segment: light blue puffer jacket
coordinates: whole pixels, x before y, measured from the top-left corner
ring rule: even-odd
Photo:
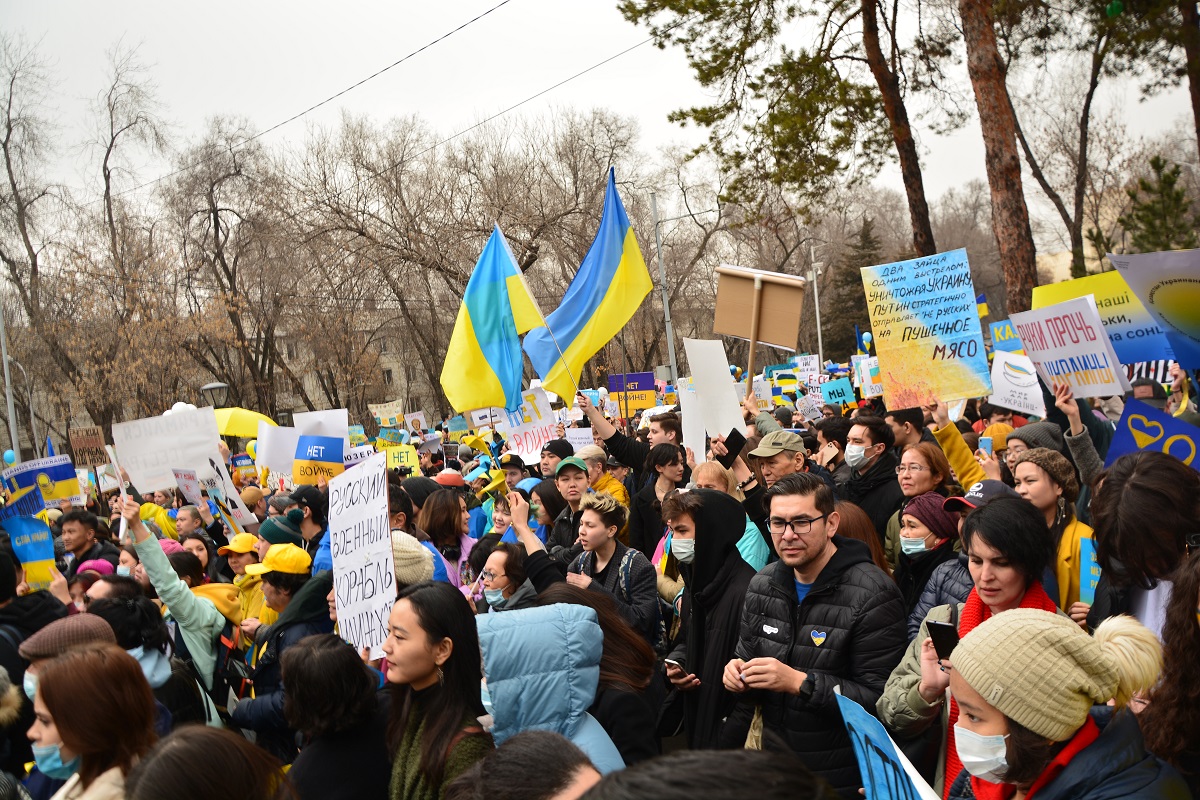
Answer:
[[[562,734],[583,751],[602,774],[625,768],[623,760],[607,733],[588,712],[597,692],[603,637],[594,609],[577,605],[559,604],[476,617],[487,682],[485,705],[489,705],[496,724],[492,732],[496,745],[525,730],[545,730]]]

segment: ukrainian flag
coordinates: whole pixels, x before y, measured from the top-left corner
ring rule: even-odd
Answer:
[[[520,408],[523,370],[520,334],[545,324],[540,311],[528,288],[506,241],[496,225],[469,279],[458,314],[441,374],[440,381],[448,400],[456,411],[499,406],[514,411]]]
[[[986,299],[985,294],[981,293],[976,296],[978,317],[982,318],[989,315],[989,311]]]
[[[24,463],[5,471],[5,476],[12,491],[34,486],[38,487],[47,508],[57,508],[61,500],[68,500],[81,494],[78,477],[71,459],[67,455],[49,457]]]
[[[616,190],[614,169],[610,168],[602,217],[596,237],[558,308],[546,318],[546,329],[533,331],[525,338],[524,347],[546,390],[560,395],[572,404],[576,387],[584,363],[612,339],[632,316],[652,287],[652,282],[623,205]]]

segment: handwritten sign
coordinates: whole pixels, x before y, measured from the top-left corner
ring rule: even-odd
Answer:
[[[565,428],[565,439],[570,442],[576,454],[584,447],[595,445],[592,428]]]
[[[838,406],[855,403],[855,396],[854,389],[849,378],[843,377],[820,385],[821,393],[825,403]]]
[[[410,474],[420,475],[419,455],[417,449],[411,445],[401,445],[385,449],[388,469],[395,469],[406,468],[410,470]]]
[[[170,414],[113,424],[112,428],[115,450],[133,485],[141,492],[173,488],[176,482],[172,470],[179,465],[196,466],[204,464],[210,455],[216,452],[220,438],[213,407],[178,411]]]
[[[839,687],[834,687],[835,696],[855,753],[866,798],[870,800],[939,800],[939,795],[932,790],[892,740],[884,727],[875,717],[856,702],[843,696]]]
[[[1027,416],[1031,415],[1044,418],[1046,414],[1045,403],[1035,366],[1030,358],[1020,354],[1002,351],[995,351],[992,368],[993,392],[989,399],[991,403]]]
[[[329,535],[333,566],[335,597],[340,635],[354,645],[356,651],[369,648],[371,659],[383,657],[382,644],[386,639],[388,618],[396,596],[394,563],[392,554],[385,454],[379,453],[369,457],[355,468],[329,480]]]
[[[416,432],[420,432],[428,428],[428,425],[424,411],[419,411],[411,413],[405,414],[404,419],[405,426],[411,431]]]
[[[396,427],[404,417],[404,405],[402,401],[394,401],[389,403],[379,404],[368,404],[368,409],[378,424],[385,427]]]
[[[496,419],[495,430],[507,441],[510,451],[515,453],[528,463],[539,459],[542,446],[556,436],[557,419],[551,407],[545,391],[540,386],[525,391],[522,395],[523,402],[518,410],[514,412],[506,411]]]
[[[1080,602],[1090,605],[1094,603],[1095,593],[1101,573],[1101,568],[1097,558],[1094,540],[1089,537],[1082,537],[1080,541]]]
[[[965,249],[945,253],[861,270],[880,367],[885,401],[889,408],[910,408],[929,404],[940,399],[984,396],[992,390],[975,293]]]
[[[344,454],[343,441],[336,437],[301,435],[298,440],[292,472],[294,481],[297,485],[316,485],[320,477],[328,480],[344,472]]]
[[[1162,330],[1177,362],[1186,369],[1200,368],[1200,250],[1181,250],[1146,254],[1118,255],[1108,254],[1108,258]],[[1165,357],[1160,354],[1142,360],[1149,360]]]
[[[73,460],[76,465],[82,467],[92,467],[99,466],[109,463],[105,449],[105,441],[102,428],[98,426],[74,427],[69,430],[69,436],[74,456]]]
[[[1019,353],[1024,354],[1023,346],[1017,333],[1010,320],[1004,320],[991,323],[990,330],[993,350]]]
[[[1166,334],[1126,282],[1120,271],[1107,271],[1099,274],[1062,282],[1035,287],[1032,294],[1032,308],[1037,309],[1090,294],[1094,297],[1101,321],[1119,361],[1127,364],[1169,357],[1170,347]]]
[[[172,470],[178,487],[190,505],[200,507],[206,504],[199,479],[195,470],[176,468]]]
[[[1123,394],[1131,389],[1099,317],[1094,297],[1090,295],[1039,309],[1015,314],[1011,317],[1027,353],[1047,386],[1065,382],[1069,384],[1077,398],[1102,397]]]
[[[349,425],[348,430],[349,440],[352,447],[360,446],[367,443],[367,438],[364,426],[360,425]]]
[[[796,372],[803,375],[821,372],[820,357],[811,353],[792,357],[791,362],[795,366]]]
[[[1110,466],[1120,455],[1141,450],[1150,450],[1166,453],[1180,459],[1185,464],[1200,472],[1200,464],[1196,461],[1198,443],[1200,443],[1200,429],[1179,420],[1140,401],[1128,399],[1108,450],[1105,467]]]
[[[233,520],[242,528],[253,527],[258,524],[258,519],[241,500],[240,495],[225,465],[215,452],[207,461],[208,470],[202,468],[198,472],[201,484],[208,492],[209,496],[225,516]],[[230,528],[237,532],[239,528],[231,524]]]

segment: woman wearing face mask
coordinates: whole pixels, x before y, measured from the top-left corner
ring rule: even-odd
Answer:
[[[900,545],[901,551],[894,577],[904,597],[906,614],[911,613],[932,572],[940,565],[957,557],[953,545],[958,536],[958,516],[943,509],[944,496],[932,491],[910,499],[901,511]]]
[[[914,498],[935,491],[943,500],[950,495],[950,465],[942,451],[937,445],[929,442],[920,442],[905,447],[896,470],[897,479],[906,504]],[[904,513],[903,507],[888,520],[884,545],[885,553],[893,571],[899,566],[902,549],[902,517]]]
[[[50,777],[67,781],[51,800],[123,800],[125,775],[156,742],[154,730],[155,706],[152,691],[136,659],[114,644],[89,644],[80,646],[40,665],[34,703],[35,722],[28,732],[39,771]]]
[[[1021,609],[987,620],[962,639],[953,653],[953,666],[948,668],[951,693],[961,711],[954,730],[963,769],[948,791],[950,800],[1006,798],[1048,800],[1105,800],[1130,797],[1184,800],[1191,795],[1178,772],[1146,752],[1136,718],[1125,706],[1135,693],[1149,689],[1158,679],[1162,656],[1156,637],[1130,617],[1115,617],[1102,624],[1091,637],[1060,615]]]
[[[969,569],[974,585],[965,603],[935,607],[930,611],[904,657],[888,679],[876,709],[879,718],[901,745],[920,738],[923,755],[936,751],[937,757],[917,765],[940,793],[958,776],[961,766],[955,747],[953,727],[961,712],[957,705],[946,697],[950,669],[940,662],[928,633],[928,622],[951,623],[963,637],[985,620],[1016,608],[1034,608],[1054,613],[1056,605],[1039,583],[1053,555],[1043,516],[1023,499],[1001,497],[970,513],[963,522],[962,539],[969,556]]]
[[[536,601],[536,593],[532,585],[526,578],[524,569],[525,551],[520,545],[504,542],[497,545],[488,557],[480,576],[482,580],[483,590],[483,597],[490,611],[510,611],[534,606]]]
[[[1093,529],[1075,518],[1075,504],[1079,490],[1074,470],[1070,462],[1058,452],[1044,448],[1034,448],[1020,454],[1014,462],[1015,491],[1030,502],[1045,516],[1057,554],[1054,564],[1054,574],[1058,590],[1056,598],[1059,604],[1079,625],[1084,626],[1090,605],[1080,601],[1081,540],[1093,538]]]

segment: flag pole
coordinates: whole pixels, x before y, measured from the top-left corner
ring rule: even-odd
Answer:
[[[549,325],[545,323],[545,318],[543,317],[544,326],[549,334],[560,357],[560,360],[564,367],[577,393],[581,392],[580,388],[573,376],[562,349],[558,342],[556,337]]]

